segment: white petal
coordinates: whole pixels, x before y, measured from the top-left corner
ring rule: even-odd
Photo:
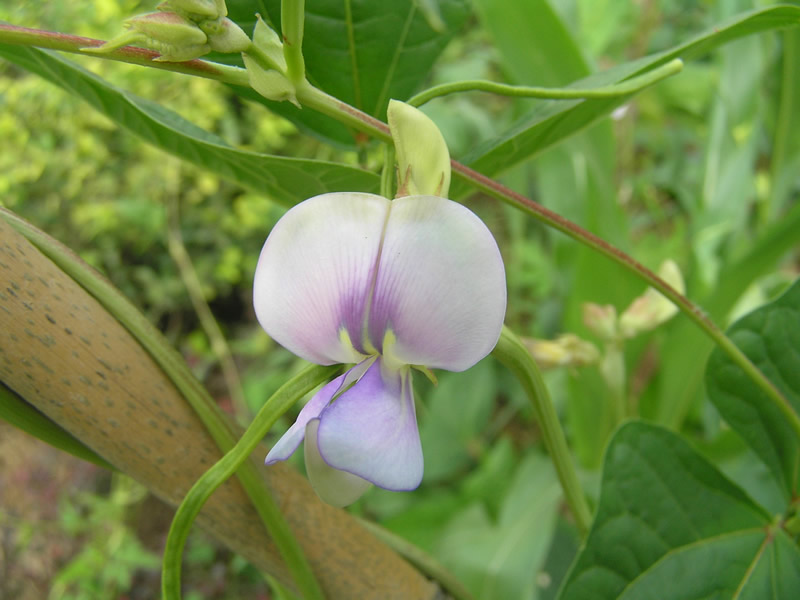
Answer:
[[[382,359],[374,363],[354,386],[340,395],[321,413],[317,441],[320,454],[329,466],[358,476],[380,487],[394,491],[415,489],[422,479],[423,469],[422,450],[416,421],[410,370],[406,367],[399,371],[387,368]]]
[[[311,198],[290,209],[272,230],[261,252],[254,279],[254,305],[258,321],[271,337],[294,353],[310,361],[322,364],[357,362],[367,353],[361,346],[364,315],[389,204],[385,198],[375,195],[356,193],[332,193]]]
[[[493,349],[499,337],[506,309],[506,284],[502,258],[492,234],[479,218],[467,208],[450,200],[428,196],[411,196],[394,200],[386,228],[377,279],[369,316],[369,332],[373,345],[383,350],[390,362],[423,365],[457,371],[469,368]],[[384,347],[385,331],[390,329],[397,341]]]
[[[304,455],[307,473],[311,485],[322,500],[331,505],[338,507],[344,507],[354,502],[371,486],[370,482],[350,473],[335,469],[326,464],[320,455],[317,443],[319,419],[313,419],[307,424],[304,448]]]

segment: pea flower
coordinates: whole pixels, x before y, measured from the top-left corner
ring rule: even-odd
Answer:
[[[506,307],[505,275],[501,256],[492,234],[475,214],[456,202],[433,196],[408,196],[393,200],[365,193],[330,193],[311,198],[290,209],[272,230],[261,252],[254,279],[254,306],[259,323],[273,339],[300,357],[318,364],[355,363],[352,368],[323,387],[302,409],[296,421],[266,456],[266,464],[288,459],[304,440],[306,466],[310,482],[320,497],[331,505],[344,506],[356,500],[372,484],[390,490],[412,490],[420,484],[423,473],[423,460],[412,389],[412,369],[430,367],[462,372],[490,353],[499,338]]]

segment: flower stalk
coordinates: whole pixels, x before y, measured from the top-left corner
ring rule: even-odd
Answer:
[[[524,344],[508,327],[504,326],[493,355],[508,368],[520,381],[530,401],[542,432],[544,444],[552,460],[567,503],[573,515],[577,527],[582,537],[586,537],[591,521],[591,513],[577,475],[575,467],[561,424],[538,367]]]

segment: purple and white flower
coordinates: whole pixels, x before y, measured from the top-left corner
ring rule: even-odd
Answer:
[[[322,500],[341,507],[354,501],[372,484],[391,490],[412,490],[420,484],[423,473],[423,457],[416,420],[412,384],[412,366],[463,371],[491,352],[500,335],[506,307],[505,277],[502,259],[494,238],[479,218],[464,206],[436,196],[409,196],[392,200],[365,193],[330,193],[311,198],[292,208],[274,227],[261,252],[254,280],[254,307],[260,324],[278,343],[305,359],[318,364],[355,363],[348,371],[323,387],[302,409],[295,423],[268,453],[266,464],[287,459],[305,439],[305,458],[309,479]]]

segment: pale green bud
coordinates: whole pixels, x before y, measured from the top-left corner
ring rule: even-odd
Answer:
[[[208,33],[208,42],[212,50],[225,53],[237,53],[246,51],[251,46],[251,41],[245,32],[234,22],[227,18],[219,20],[221,26],[218,32],[214,33]]]
[[[195,23],[176,13],[168,12],[155,12],[133,17],[125,21],[126,25],[133,30],[143,34],[150,40],[178,47],[185,46],[197,46],[207,43],[207,36]]]
[[[396,150],[399,182],[397,196],[428,195],[447,197],[451,176],[450,157],[446,143],[440,131],[433,121],[419,109],[395,100],[390,100],[387,113],[389,126]]]
[[[584,303],[582,307],[584,324],[596,335],[601,339],[605,341],[615,340],[618,336],[617,319],[616,309],[611,305],[606,305],[602,306],[594,303]]]
[[[620,331],[623,337],[630,338],[642,332],[652,329],[668,320],[677,313],[678,309],[673,303],[653,288],[648,288],[644,294],[635,299],[620,317]],[[685,287],[681,272],[676,263],[671,260],[666,260],[661,265],[658,272],[659,277],[680,293],[685,293]]]
[[[250,84],[255,91],[269,100],[278,101],[283,101],[288,100],[300,108],[299,104],[296,97],[296,91],[294,85],[288,80],[284,74],[276,70],[270,69],[265,69],[253,58],[245,53],[243,56],[245,66],[247,70]]]
[[[550,369],[563,366],[578,367],[596,363],[600,357],[600,353],[595,345],[572,334],[564,334],[553,340],[534,339],[522,338],[524,342],[539,366],[543,369]]]
[[[84,48],[83,51],[101,54],[106,53],[129,44],[139,44],[159,52],[160,56],[153,60],[160,61],[173,61],[177,62],[189,60],[202,56],[210,51],[206,34],[194,23],[181,15],[170,12],[155,12],[129,18],[125,24],[130,30],[115,37],[97,48]]]

